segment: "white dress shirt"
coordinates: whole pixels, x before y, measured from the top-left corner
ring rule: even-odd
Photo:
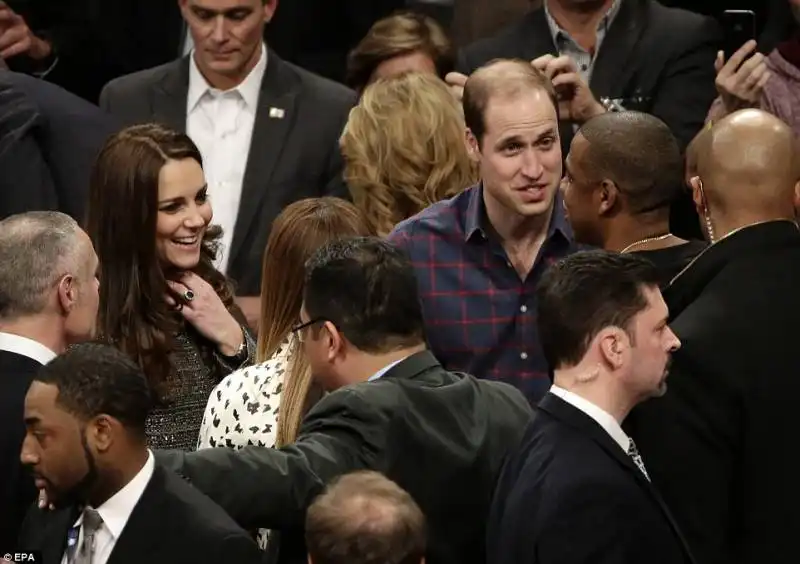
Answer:
[[[223,272],[227,271],[231,243],[240,205],[243,183],[251,142],[260,91],[267,63],[267,47],[262,43],[260,59],[242,83],[232,89],[223,92],[210,86],[197,67],[193,54],[190,58],[189,86],[187,100],[187,133],[198,147],[203,158],[205,175],[214,216],[213,222],[223,228],[220,251],[216,266]]]
[[[550,388],[550,392],[584,413],[597,422],[612,438],[627,455],[630,439],[613,416],[589,401],[581,397],[574,393],[554,385]]]
[[[0,350],[1,350],[21,355],[36,361],[43,365],[47,364],[57,355],[47,347],[36,341],[21,336],[8,333],[0,332]]]
[[[148,457],[146,463],[133,479],[109,499],[96,509],[102,519],[103,523],[95,534],[95,540],[94,551],[91,564],[106,564],[112,551],[136,505],[144,492],[154,472],[154,456],[148,449]],[[83,540],[82,516],[80,516],[73,526],[81,529],[77,542],[79,547]],[[65,551],[60,564],[67,564],[68,555]]]

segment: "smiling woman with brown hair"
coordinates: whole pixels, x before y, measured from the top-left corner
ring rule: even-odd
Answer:
[[[99,260],[100,300],[97,331],[101,339],[128,354],[143,368],[158,402],[147,421],[148,442],[152,448],[194,449],[204,407],[211,389],[227,374],[253,360],[256,346],[239,319],[229,280],[213,266],[220,229],[210,223],[213,216],[199,151],[188,136],[154,124],[128,127],[110,139],[101,152],[92,171],[86,231],[94,244]]]

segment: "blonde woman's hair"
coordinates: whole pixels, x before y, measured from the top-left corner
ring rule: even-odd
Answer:
[[[305,199],[289,204],[274,221],[263,257],[261,296],[261,328],[257,346],[256,361],[260,363],[272,358],[291,334],[292,327],[299,321],[305,274],[305,263],[319,247],[341,238],[374,235],[362,213],[352,203],[331,197]],[[321,391],[313,383],[308,363],[298,348],[296,341],[292,336],[288,353],[289,363],[284,380],[280,400],[276,444],[280,446],[293,442],[305,413],[322,396]]]
[[[457,102],[444,83],[436,77],[421,73],[408,73],[376,81],[366,89],[359,103],[351,112],[341,140],[341,146],[345,161],[344,175],[355,204],[363,211],[378,235],[385,236],[400,222],[436,202],[454,196],[478,180],[477,166],[470,159],[465,142],[465,128],[463,116]]]

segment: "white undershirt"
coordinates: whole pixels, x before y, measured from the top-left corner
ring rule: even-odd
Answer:
[[[597,422],[614,440],[622,449],[627,454],[630,443],[630,439],[613,416],[589,401],[574,393],[554,385],[550,388],[550,392],[584,413]]]
[[[102,524],[95,534],[92,564],[106,564],[113,549],[139,500],[143,494],[153,474],[155,462],[152,452],[148,450],[148,458],[140,471],[120,490],[96,509],[102,519]],[[77,542],[79,547],[83,540],[82,514],[72,526],[81,528]],[[60,564],[67,564],[68,555],[65,551]]]
[[[267,47],[262,44],[259,61],[240,85],[224,92],[210,86],[197,67],[193,53],[190,59],[189,89],[187,99],[187,133],[198,147],[203,158],[205,175],[215,223],[223,228],[220,250],[216,266],[223,272],[227,271],[230,254],[230,248],[240,205],[244,178],[262,83],[267,63]]]
[[[10,333],[0,332],[0,350],[1,350],[21,355],[36,361],[43,365],[48,364],[57,354],[40,343],[31,339]]]

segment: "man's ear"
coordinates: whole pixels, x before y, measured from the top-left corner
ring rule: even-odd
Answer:
[[[57,286],[58,297],[60,306],[63,312],[66,314],[70,313],[75,306],[78,299],[78,290],[76,286],[75,278],[70,273],[61,278]]]
[[[264,19],[265,23],[269,23],[273,18],[276,11],[278,7],[279,0],[265,0],[263,8],[264,10]]]
[[[619,190],[616,184],[612,180],[605,179],[600,183],[599,192],[599,207],[598,211],[600,216],[609,214],[617,204],[619,200]]]
[[[707,204],[705,199],[705,195],[703,191],[703,183],[699,176],[693,176],[689,182],[691,188],[693,201],[697,212],[702,216],[704,216],[707,210]]]
[[[465,137],[465,141],[468,153],[472,161],[476,163],[480,162],[480,144],[478,140],[471,130],[467,127]]]

